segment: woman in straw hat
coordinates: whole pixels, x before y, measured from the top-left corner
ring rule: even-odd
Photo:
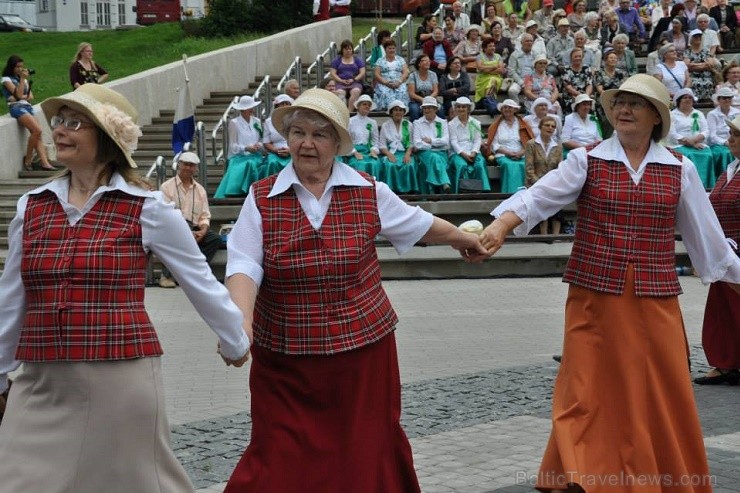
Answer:
[[[262,125],[258,117],[254,116],[254,109],[262,103],[247,95],[240,97],[238,101],[231,106],[240,114],[229,121],[228,128],[229,145],[226,171],[215,193],[214,198],[238,197],[246,195],[252,182],[266,175],[264,167],[264,148],[262,142],[264,135]]]
[[[346,162],[350,167],[377,177],[378,169],[380,163],[379,156],[380,152],[378,146],[379,132],[377,123],[375,119],[369,117],[369,113],[376,108],[370,95],[361,95],[355,103],[355,109],[358,113],[350,118],[348,129],[352,139],[353,147],[350,153],[346,158]]]
[[[498,109],[501,114],[489,127],[486,148],[490,153],[488,159],[495,162],[501,168],[501,193],[513,193],[524,186],[525,176],[525,170],[524,149],[527,142],[534,138],[533,131],[520,115],[516,114],[521,106],[509,98],[498,104]]]
[[[0,433],[0,469],[3,475],[3,492],[94,493],[104,492],[194,492],[193,486],[169,446],[169,424],[165,415],[160,358],[162,348],[144,307],[144,291],[148,254],[153,251],[175,275],[194,306],[219,336],[222,357],[240,367],[248,357],[249,342],[241,313],[224,287],[214,278],[180,212],[139,179],[132,156],[141,132],[136,124],[137,112],[121,94],[97,84],[85,84],[70,94],[46,100],[40,105],[51,127],[58,158],[68,169],[54,180],[22,196],[9,229],[10,246],[0,287],[0,371],[3,390],[7,385],[5,376],[23,362],[23,372],[14,380]]]
[[[421,193],[448,193],[452,192],[451,180],[448,173],[449,162],[448,153],[450,146],[448,122],[437,116],[439,105],[435,97],[425,97],[421,105],[422,109],[422,117],[413,122],[413,141],[419,167],[419,185]]]
[[[712,96],[712,100],[716,107],[706,115],[709,132],[707,143],[710,147],[712,153],[715,173],[718,178],[726,169],[728,164],[735,159],[728,146],[730,134],[730,128],[727,122],[732,120],[740,113],[740,109],[733,107],[732,104],[735,94],[729,87],[720,87]]]
[[[579,223],[564,279],[570,285],[565,310],[564,353],[553,396],[552,431],[538,475],[537,489],[547,492],[555,490],[632,493],[665,489],[639,487],[638,478],[691,478],[691,484],[681,492],[706,493],[713,491],[687,363],[687,343],[677,295],[682,291],[675,270],[675,231],[679,231],[696,270],[705,284],[722,280],[740,293],[740,259],[727,242],[692,162],[658,143],[670,132],[670,97],[664,86],[652,76],[640,74],[628,78],[619,88],[604,92],[601,99],[616,133],[591,149],[579,148],[571,152],[566,160],[528,189],[508,199],[491,213],[497,218],[483,231],[482,240],[491,255],[501,247],[507,234],[526,235],[535,225],[577,199]]]
[[[725,282],[715,282],[710,287],[705,310],[702,337],[702,343],[707,360],[713,368],[707,375],[696,379],[695,383],[703,385],[716,385],[725,383],[737,386],[740,382],[740,330],[740,296]],[[740,163],[740,114],[736,114],[733,120],[728,122],[729,134],[727,145],[735,158],[720,176],[709,197],[725,234],[737,244],[740,243]]]
[[[565,156],[573,149],[581,147],[587,147],[596,144],[602,140],[602,132],[598,118],[592,111],[594,101],[588,95],[582,94],[577,96],[572,105],[573,112],[565,117],[561,137],[561,141],[563,145]]]
[[[335,156],[349,153],[353,144],[347,128],[349,115],[346,105],[327,90],[309,89],[296,99],[294,106],[276,109],[272,121],[288,140],[293,162],[282,172],[253,184],[228,242],[227,286],[255,333],[250,377],[252,431],[250,443],[229,481],[224,493],[251,492],[301,492],[406,493],[419,491],[409,442],[400,425],[400,384],[394,332],[397,318],[381,285],[379,265],[374,243],[377,234],[384,236],[402,253],[420,240],[450,244],[473,262],[485,253],[476,234],[462,233],[456,227],[400,200],[385,184],[338,161]]]
[[[408,113],[408,109],[401,100],[394,100],[390,104],[387,112],[391,118],[382,124],[380,132],[379,148],[384,157],[382,158],[378,178],[389,186],[395,193],[415,193],[419,191],[417,162],[413,154],[413,126],[404,116]]]
[[[489,192],[491,189],[488,177],[488,171],[485,159],[481,153],[481,144],[482,138],[481,123],[470,116],[475,106],[469,98],[463,96],[458,98],[454,104],[456,117],[449,124],[450,142],[451,146],[450,161],[450,170],[453,175],[452,181],[453,193],[458,193],[460,179],[472,179],[481,181],[480,192]]]
[[[708,189],[714,186],[716,178],[712,153],[707,143],[708,137],[708,125],[705,115],[700,111],[694,108],[696,97],[690,88],[681,89],[672,97],[676,107],[671,113],[671,129],[666,140],[666,144],[687,157],[696,167],[704,187]]]
[[[269,176],[278,172],[285,168],[290,161],[290,156],[287,142],[283,136],[277,131],[272,123],[272,119],[268,118],[265,122],[264,127],[264,133],[262,143],[266,152],[265,165],[265,176]],[[273,100],[273,109],[285,106],[291,106],[294,100],[289,96],[285,94],[280,94]]]

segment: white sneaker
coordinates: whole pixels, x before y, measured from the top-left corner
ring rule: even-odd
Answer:
[[[174,280],[164,276],[161,276],[159,280],[159,286],[163,288],[175,288],[176,284]]]

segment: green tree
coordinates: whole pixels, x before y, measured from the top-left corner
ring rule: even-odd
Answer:
[[[247,32],[273,33],[304,25],[312,21],[312,2],[305,0],[211,0],[209,14],[203,21],[203,33],[209,37],[226,37]]]

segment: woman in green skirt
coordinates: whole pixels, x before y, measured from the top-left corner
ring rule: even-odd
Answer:
[[[501,168],[501,193],[513,193],[523,187],[525,182],[525,146],[528,141],[534,138],[534,134],[528,124],[516,112],[520,109],[520,105],[511,99],[507,99],[498,105],[498,109],[501,115],[489,126],[487,147],[490,151],[489,161],[494,161]]]
[[[449,132],[447,122],[436,115],[439,105],[435,97],[428,96],[423,99],[421,106],[423,116],[413,122],[413,140],[419,166],[419,182],[422,193],[451,193],[451,182],[448,172],[448,166]]]
[[[732,106],[733,99],[735,92],[728,87],[720,87],[712,96],[712,100],[716,107],[706,115],[709,130],[708,143],[713,156],[715,175],[717,178],[725,171],[728,165],[735,159],[727,145],[730,134],[730,129],[727,122],[733,120],[740,112],[738,109]]]
[[[350,118],[349,123],[349,130],[354,147],[352,152],[346,159],[347,164],[356,170],[364,172],[381,179],[378,175],[378,169],[380,165],[378,142],[379,135],[377,122],[373,119],[369,117],[369,113],[376,108],[371,97],[367,95],[362,95],[357,100],[354,105],[357,111],[356,115]]]
[[[479,121],[471,117],[470,114],[476,105],[468,98],[463,96],[456,99],[454,105],[456,117],[449,123],[450,141],[452,149],[450,157],[450,172],[454,177],[452,183],[453,192],[459,192],[459,183],[461,179],[471,179],[480,181],[480,186],[477,191],[486,192],[491,190],[488,178],[487,163],[481,153],[481,125]]]
[[[262,142],[266,152],[265,165],[265,177],[280,172],[291,160],[288,145],[286,139],[274,128],[271,117],[265,121],[263,138]],[[276,97],[273,102],[273,110],[285,106],[291,106],[293,102],[292,98],[284,93]]]
[[[677,91],[673,98],[676,108],[671,111],[671,128],[668,138],[668,146],[681,153],[694,163],[705,188],[712,189],[716,180],[712,152],[707,143],[709,130],[706,118],[702,112],[693,108],[696,98],[691,88],[684,88]]]
[[[406,105],[401,100],[395,100],[390,103],[387,111],[391,118],[382,125],[380,131],[379,149],[383,155],[377,178],[384,182],[396,193],[415,193],[419,191],[417,176],[417,164],[413,155],[412,124],[404,117],[408,112]]]

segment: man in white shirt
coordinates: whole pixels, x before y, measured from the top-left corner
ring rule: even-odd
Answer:
[[[209,208],[207,195],[204,187],[195,181],[194,177],[197,173],[200,160],[194,152],[185,152],[180,155],[177,165],[177,175],[161,184],[160,190],[167,201],[173,203],[181,212],[192,231],[193,236],[197,243],[199,248],[209,263],[222,244],[220,236],[209,230],[211,214]],[[177,285],[167,268],[163,266],[159,284],[162,288],[173,288]]]
[[[708,14],[699,14],[696,19],[697,27],[702,33],[702,47],[707,49],[712,56],[715,56],[717,53],[722,51],[717,31],[709,28],[710,18]]]
[[[455,1],[452,5],[452,11],[455,17],[455,26],[462,29],[464,32],[470,25],[470,19],[468,15],[463,12],[462,3],[459,1]]]

